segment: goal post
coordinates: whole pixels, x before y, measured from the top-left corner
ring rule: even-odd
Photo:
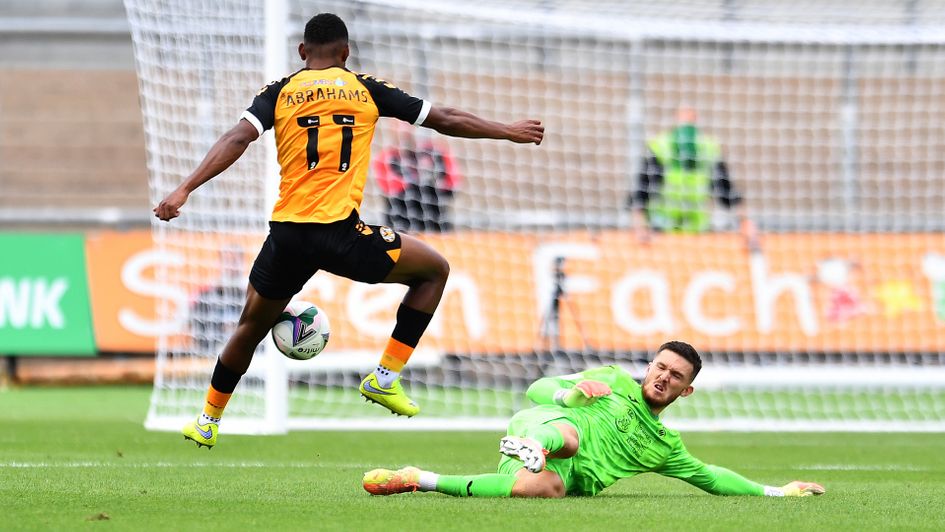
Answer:
[[[287,431],[289,415],[288,376],[286,362],[270,340],[262,344],[265,353],[266,433]],[[288,49],[286,39],[288,24],[287,0],[266,0],[264,10],[265,32],[264,37],[265,47],[264,68],[266,80],[279,79],[285,75],[285,68],[288,63]],[[278,198],[279,169],[274,138],[274,130],[265,133],[263,140],[266,148],[265,165],[265,199],[264,208],[270,213]]]
[[[125,0],[133,36],[147,143],[152,201],[158,201],[184,179],[219,135],[233,125],[261,85],[303,67],[294,51],[307,18],[318,12],[336,12],[346,21],[351,37],[350,69],[377,75],[424,99],[502,121],[539,117],[547,129],[541,147],[443,137],[419,127],[406,142],[404,129],[385,119],[379,121],[361,216],[370,224],[401,216],[381,179],[385,157],[406,145],[435,146],[450,163],[416,170],[453,187],[438,200],[453,229],[415,233],[450,259],[451,275],[441,306],[404,373],[406,388],[423,409],[415,419],[394,419],[381,408],[360,402],[356,385],[377,362],[405,288],[397,285],[362,285],[318,272],[299,296],[317,303],[332,317],[333,336],[323,355],[306,362],[284,360],[266,340],[233,397],[222,430],[265,434],[297,429],[501,429],[513,412],[528,405],[523,392],[534,379],[614,362],[642,378],[651,351],[670,338],[689,341],[702,353],[705,365],[692,394],[666,411],[667,424],[684,429],[793,430],[945,430],[945,161],[940,123],[945,123],[945,40],[940,31],[945,9],[936,3],[832,0],[810,4],[708,0],[640,4],[570,0],[460,3],[443,0],[253,1]],[[180,325],[161,336],[148,428],[176,429],[200,409],[213,364],[240,311],[249,267],[265,236],[278,173],[270,133],[251,146],[237,164],[193,194],[179,219],[153,225],[154,242],[165,260],[154,274],[158,283],[189,296],[185,309],[160,300],[158,315]],[[641,202],[638,174],[666,131],[677,131],[680,108],[693,111],[701,164],[725,163],[734,194],[706,181],[688,201],[706,206],[697,231],[655,233],[649,241],[639,239],[628,202]],[[761,230],[761,248],[748,248],[736,229],[741,208]],[[668,191],[648,188],[651,221],[667,214]]]

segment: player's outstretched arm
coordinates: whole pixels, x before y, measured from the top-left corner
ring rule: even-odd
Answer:
[[[821,485],[811,482],[795,481],[780,487],[762,485],[726,468],[702,463],[690,456],[683,460],[674,460],[675,464],[668,463],[659,473],[668,476],[679,478],[694,486],[714,495],[729,496],[754,496],[799,497],[824,494],[825,490]]]
[[[422,125],[448,136],[468,138],[483,138],[507,140],[518,143],[529,143],[540,144],[543,138],[544,127],[539,120],[523,120],[508,124],[483,119],[471,113],[448,107],[432,107]]]
[[[584,379],[580,380],[576,383],[566,378],[547,377],[535,381],[526,392],[527,397],[537,404],[554,404],[570,408],[584,407],[593,404],[600,398],[611,394],[612,390],[608,384],[599,381]]]
[[[249,144],[258,138],[259,134],[256,127],[243,118],[231,129],[222,135],[211,148],[196,170],[180,185],[159,203],[153,210],[155,216],[164,221],[168,221],[180,215],[180,209],[187,200],[191,192],[228,168],[244,153]]]
[[[708,474],[698,474],[686,481],[710,493],[717,495],[753,495],[776,496],[803,496],[820,495],[825,492],[824,488],[818,484],[809,482],[795,481],[780,487],[761,485],[725,468],[712,465],[705,465]]]

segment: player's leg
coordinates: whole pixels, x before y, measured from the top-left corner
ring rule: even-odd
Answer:
[[[413,467],[409,467],[398,470],[376,469],[365,474],[363,482],[364,489],[377,496],[416,491],[434,491],[458,497],[545,497],[556,498],[565,496],[573,474],[572,458],[578,451],[579,437],[575,427],[561,417],[561,413],[553,408],[537,407],[518,412],[510,421],[508,433],[503,443],[509,438],[525,439],[536,444],[542,467],[536,472],[528,471],[524,466],[529,462],[516,454],[503,452],[500,442],[500,451],[503,455],[499,463],[497,473],[480,475],[440,475]],[[549,460],[545,460],[545,449],[550,449]]]
[[[523,468],[516,473],[516,480],[511,492],[511,497],[532,498],[560,498],[566,496],[566,488],[558,473],[554,471],[546,469],[538,473],[532,473]]]
[[[393,267],[381,282],[386,283],[397,283],[407,285],[409,288],[402,302],[412,308],[431,314],[435,311],[442,295],[449,273],[449,264],[445,257],[432,247],[421,240],[410,235],[400,234],[400,255]]]
[[[330,272],[359,282],[376,283],[397,283],[406,285],[408,289],[396,313],[396,324],[375,371],[365,377],[360,386],[360,392],[366,399],[382,405],[395,414],[413,416],[420,410],[405,394],[400,384],[400,373],[429,324],[442,296],[449,273],[449,265],[445,258],[430,246],[415,237],[399,234],[388,227],[363,224],[355,210],[348,219],[332,224],[332,237],[323,248],[322,268]]]
[[[246,373],[258,344],[262,341],[285,308],[291,297],[279,299],[269,299],[261,296],[250,283],[247,292],[247,298],[237,326],[220,355],[213,371],[203,411],[196,421],[185,426],[183,430],[185,438],[195,441],[197,445],[211,447],[216,443],[219,424],[224,410],[242,375]]]
[[[292,296],[275,299],[270,299],[259,294],[250,283],[247,289],[247,298],[236,329],[230,338],[220,355],[220,361],[228,370],[242,375],[247,371],[257,347],[269,332],[287,306]]]
[[[579,443],[579,436],[574,426],[566,422],[546,422],[527,425],[520,429],[514,427],[514,423],[510,424],[510,434],[500,441],[500,452],[522,464],[521,468],[515,473],[516,480],[510,496],[530,498],[560,498],[565,496],[567,491],[566,485],[570,482],[572,467],[571,457],[577,454]],[[504,467],[514,467],[514,463],[503,461],[500,465],[500,470]],[[542,466],[536,470],[527,466],[536,464],[536,458]],[[516,443],[522,444],[519,448],[514,450]],[[513,435],[512,431],[519,432],[521,436]]]
[[[307,261],[296,260],[277,250],[294,250],[299,236],[292,233],[300,229],[275,225],[263,246],[253,265],[247,290],[247,296],[237,326],[221,353],[214,368],[203,411],[197,420],[186,425],[182,431],[185,438],[196,442],[198,446],[212,447],[216,443],[219,424],[224,410],[242,375],[246,373],[258,345],[263,340],[286,307],[292,296],[300,290],[304,283],[315,271]]]
[[[405,284],[409,287],[397,311],[395,327],[389,339],[376,369],[363,380],[360,390],[365,397],[386,407],[395,413],[410,416],[414,415],[420,410],[403,392],[399,382],[400,374],[430,322],[442,296],[449,273],[449,265],[446,259],[429,245],[414,237],[407,235],[398,235],[400,242],[399,255],[393,267],[381,282]]]
[[[514,497],[557,498],[565,496],[572,473],[573,464],[571,458],[552,459],[548,461],[547,468],[538,473],[532,473],[525,469],[519,460],[505,456],[500,461],[496,474],[472,475],[439,475],[429,472],[421,471],[418,477],[418,491],[433,491],[459,497]]]
[[[410,466],[399,470],[377,469],[365,473],[363,480],[364,489],[374,495],[388,495],[418,491],[433,491],[457,497],[510,497],[517,480],[516,475],[503,473],[474,475],[441,475]]]
[[[399,470],[377,469],[365,473],[363,480],[364,489],[374,495],[388,495],[418,491],[433,491],[456,497],[512,497],[535,498],[559,498],[566,495],[565,478],[569,478],[572,465],[570,459],[554,459],[549,462],[550,467],[538,473],[528,472],[518,461],[505,457],[499,467],[499,472],[492,474],[468,475],[442,475],[412,467],[403,468]]]
[[[525,468],[534,473],[544,470],[546,459],[561,458],[570,458],[577,453],[580,441],[578,432],[573,424],[565,418],[560,407],[545,405],[519,411],[510,420],[507,435],[500,440],[499,451],[503,454],[521,461]]]

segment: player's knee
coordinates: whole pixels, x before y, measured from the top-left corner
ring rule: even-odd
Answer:
[[[512,491],[512,497],[533,498],[562,498],[567,494],[564,486],[560,479],[554,474],[547,470],[537,474],[529,473],[523,469],[517,474],[517,479]]]
[[[430,270],[432,279],[439,281],[445,284],[450,272],[450,264],[444,256],[437,254],[431,262],[431,266]]]
[[[526,494],[525,497],[536,498],[561,498],[565,496],[565,491],[563,486],[558,483],[545,482],[543,483],[536,483],[531,485]]]
[[[564,486],[560,483],[548,483],[545,493],[542,497],[549,498],[563,498],[566,494]]]

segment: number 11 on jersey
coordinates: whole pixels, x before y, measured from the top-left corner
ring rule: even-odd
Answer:
[[[352,115],[337,115],[332,115],[332,123],[325,125],[341,125],[341,145],[338,171],[342,173],[346,172],[350,166],[353,137],[353,128],[356,118]],[[321,116],[304,116],[296,118],[298,126],[307,129],[308,140],[306,145],[307,167],[309,171],[314,170],[320,160],[318,151],[319,131],[321,125]],[[330,136],[329,130],[325,132]]]

